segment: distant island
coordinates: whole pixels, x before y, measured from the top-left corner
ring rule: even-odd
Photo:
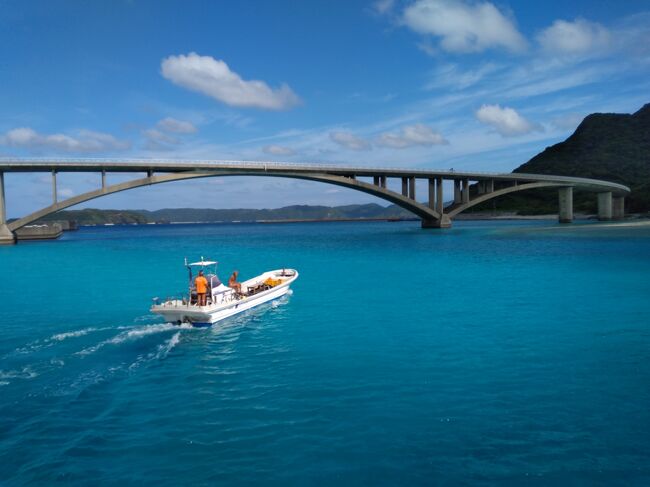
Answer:
[[[65,220],[75,221],[79,225],[130,224],[167,223],[206,223],[229,222],[280,222],[305,221],[373,220],[414,219],[414,215],[394,204],[386,207],[372,203],[330,207],[326,206],[298,205],[288,206],[276,209],[201,209],[193,208],[163,209],[154,211],[144,210],[106,210],[98,209],[64,210],[44,218],[42,222]]]

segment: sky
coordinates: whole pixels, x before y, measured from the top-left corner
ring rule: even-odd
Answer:
[[[393,167],[509,172],[548,146],[567,138],[587,114],[597,112],[633,113],[650,101],[650,0],[494,1],[468,0],[288,1],[182,1],[160,0],[34,1],[0,0],[0,157],[24,157],[282,161]],[[227,208],[273,208],[294,204],[334,205],[383,201],[355,191],[319,183],[278,178],[227,177],[152,186],[100,198],[79,207],[149,209],[176,207]],[[5,175],[8,217],[18,217],[51,203],[51,176],[44,174]],[[97,188],[101,181],[97,174],[59,174],[60,199]],[[108,183],[125,180],[125,176],[109,175]]]

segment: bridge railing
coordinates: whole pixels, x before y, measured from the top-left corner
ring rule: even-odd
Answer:
[[[240,167],[257,169],[290,167],[307,170],[339,170],[352,171],[401,172],[426,174],[433,173],[467,175],[476,174],[490,176],[508,175],[512,173],[500,173],[484,171],[456,171],[452,169],[418,168],[414,169],[401,167],[373,166],[354,166],[343,164],[314,162],[266,161],[221,160],[185,159],[171,160],[167,159],[135,158],[123,159],[107,158],[5,158],[0,157],[0,167],[4,164],[39,164],[43,165],[56,164],[74,165],[78,164],[123,166],[127,169],[129,165],[200,165],[208,165],[218,168],[229,168],[234,165]]]

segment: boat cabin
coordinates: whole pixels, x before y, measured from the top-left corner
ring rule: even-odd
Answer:
[[[195,283],[195,277],[194,272],[197,276],[199,271],[203,271],[204,276],[208,282],[207,305],[223,303],[226,293],[230,294],[232,290],[221,282],[217,274],[218,261],[207,261],[202,258],[201,261],[190,263],[185,263],[188,270],[189,278],[189,304],[194,305],[198,304]]]

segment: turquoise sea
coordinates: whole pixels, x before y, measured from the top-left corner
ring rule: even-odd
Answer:
[[[451,231],[421,230],[416,222],[380,223],[170,225],[84,228],[55,241],[0,247],[0,484],[126,485],[650,485],[650,229],[611,229],[592,224],[561,227],[551,222],[457,222]],[[182,259],[204,257],[219,260],[222,278],[238,268],[243,279],[273,268],[296,267],[301,274],[291,295],[206,329],[181,328],[163,322],[148,312],[152,297],[182,292],[187,281]]]

